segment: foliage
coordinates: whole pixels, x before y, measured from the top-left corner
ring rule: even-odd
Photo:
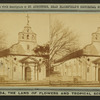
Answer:
[[[40,46],[42,45],[38,45],[35,49],[34,47],[34,52],[38,55],[40,56],[45,55],[49,55],[49,44],[47,42],[47,44]]]

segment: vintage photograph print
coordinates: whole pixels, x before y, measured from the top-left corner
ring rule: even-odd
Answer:
[[[0,86],[3,87],[7,86],[8,87],[13,87],[11,86],[18,87],[32,87],[36,86],[43,87],[99,87],[100,85],[100,14],[98,13],[92,14],[94,13],[38,13],[0,13]]]

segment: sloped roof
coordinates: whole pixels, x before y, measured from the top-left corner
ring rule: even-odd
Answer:
[[[18,43],[13,45],[12,44],[11,48],[8,49],[10,49],[10,53],[13,54],[25,54],[25,52],[22,46]]]
[[[94,43],[90,44],[86,46],[83,48],[84,52],[84,54],[89,55],[99,55],[100,49],[100,48],[97,47],[99,46],[92,44]],[[98,51],[98,49],[99,49],[99,50]]]
[[[83,56],[96,57],[100,57],[100,52],[99,54],[100,50],[97,50],[96,45],[92,44],[90,44],[86,46],[82,49],[74,52],[68,55],[66,55],[60,59],[57,60],[53,63],[57,63],[69,60],[70,59],[71,59]]]
[[[0,51],[0,57],[9,55],[10,54],[10,50],[9,49],[5,49],[5,50]]]
[[[38,60],[35,58],[31,56],[27,56],[29,57],[26,57],[20,60],[20,62],[25,63],[30,63],[30,62],[34,63],[38,63]]]
[[[82,56],[83,54],[83,49],[79,50],[68,55],[66,55],[60,59],[56,60],[55,63],[62,62],[66,60],[72,59],[78,57]]]

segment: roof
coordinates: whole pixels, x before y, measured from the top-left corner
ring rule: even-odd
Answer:
[[[20,62],[25,63],[38,63],[38,60],[35,58],[31,56],[27,56],[29,57],[26,57],[20,60]]]
[[[23,54],[16,54],[11,52],[10,48],[0,51],[0,57],[11,55],[16,56],[22,56],[31,57],[29,56],[36,57],[41,57],[47,59],[49,59],[49,55],[42,55],[30,54],[31,55]]]
[[[100,58],[97,58],[97,59],[93,61],[93,63],[98,64],[100,64]]]
[[[79,57],[83,55],[83,49],[76,51],[68,55],[66,55],[60,59],[56,60],[55,63],[63,62],[64,61],[74,58]]]
[[[9,49],[5,49],[5,50],[0,51],[0,57],[9,55],[10,54],[10,50]]]
[[[68,55],[66,55],[63,57],[55,61],[54,63],[57,63],[65,61],[71,59],[83,56],[94,57],[100,57],[100,52],[99,54],[100,51],[100,47],[98,51],[98,48],[96,48],[96,45],[92,44],[90,44],[86,46],[82,49],[74,52]]]
[[[21,32],[18,33],[23,33],[26,34],[24,33],[32,34],[36,35],[37,34],[33,32],[31,28],[31,26],[27,25],[23,28],[25,29]]]

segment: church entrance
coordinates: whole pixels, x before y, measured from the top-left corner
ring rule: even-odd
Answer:
[[[30,67],[26,67],[25,70],[25,79],[26,81],[30,81],[31,79],[31,68]]]
[[[100,83],[100,67],[98,70],[98,80]]]

